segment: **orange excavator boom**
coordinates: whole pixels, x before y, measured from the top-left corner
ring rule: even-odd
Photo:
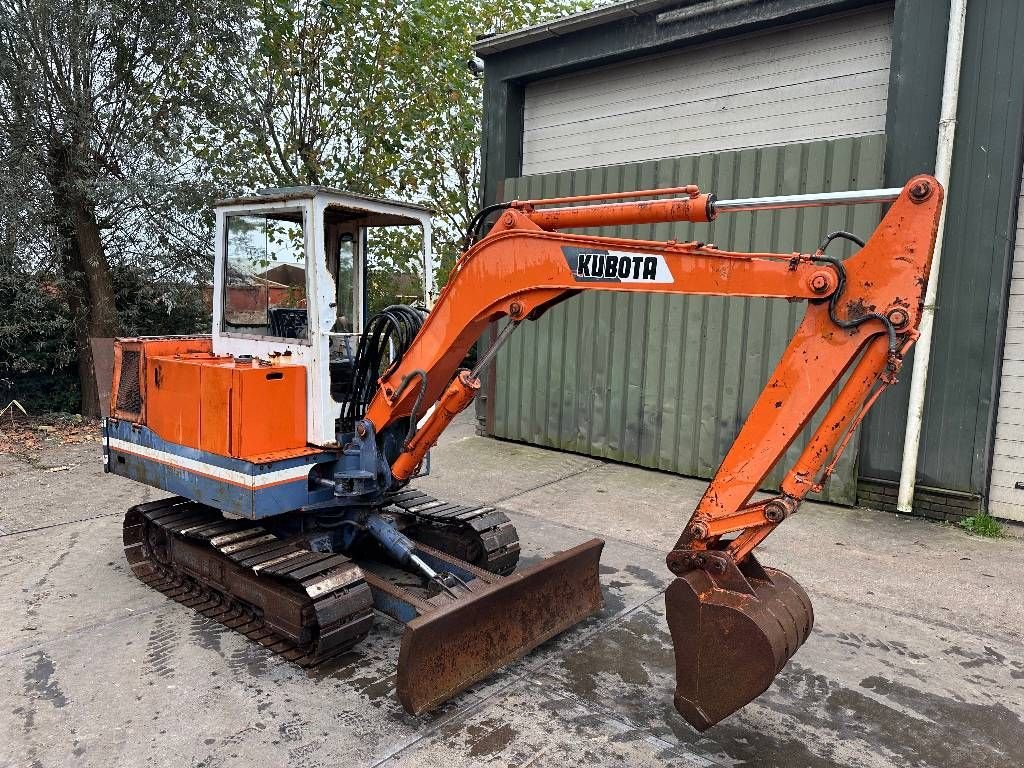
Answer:
[[[717,201],[694,186],[626,193],[508,203],[490,231],[462,255],[424,325],[400,362],[385,373],[365,416],[379,432],[414,411],[414,404],[437,404],[391,466],[397,480],[410,478],[445,427],[476,396],[480,373],[499,345],[520,322],[537,319],[548,307],[584,290],[777,298],[807,302],[805,316],[666,561],[675,578],[666,593],[667,618],[675,648],[677,676],[676,707],[698,730],[709,727],[762,693],[810,633],[814,615],[806,593],[790,576],[759,564],[752,550],[796,509],[806,494],[819,490],[865,414],[883,390],[895,383],[904,356],[916,338],[943,197],[942,187],[931,176],[917,176],[900,189],[758,200]],[[872,236],[845,262],[827,255],[826,247],[836,235],[857,240],[847,233],[832,233],[815,253],[739,253],[698,242],[657,242],[566,233],[560,230],[661,222],[707,222],[727,211],[864,203],[893,203]],[[837,388],[835,396],[795,464],[786,473],[777,494],[751,501],[771,470]],[[506,318],[510,321],[473,372],[459,371],[460,362],[489,324]]]

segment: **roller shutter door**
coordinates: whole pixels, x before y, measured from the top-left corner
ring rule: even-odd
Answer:
[[[1024,193],[1019,202],[1005,343],[1004,347],[992,471],[990,477],[989,512],[995,516],[1024,522]]]
[[[790,143],[884,133],[892,37],[892,7],[884,6],[804,24],[533,83],[525,89],[522,175],[528,175]]]

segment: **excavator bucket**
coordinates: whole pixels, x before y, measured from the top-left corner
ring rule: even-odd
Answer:
[[[693,570],[675,579],[666,592],[667,619],[674,644],[676,667],[675,706],[685,719],[700,732],[706,730],[762,694],[809,635],[813,624],[813,608],[804,590],[788,575],[778,570],[761,567],[752,556],[739,569],[735,567],[721,576],[709,574],[703,570]]]
[[[604,541],[594,539],[492,583],[473,582],[472,594],[410,621],[402,638],[397,679],[397,695],[405,709],[414,714],[425,712],[484,678],[499,668],[523,656],[539,645],[600,610],[602,601],[599,579],[599,560]]]

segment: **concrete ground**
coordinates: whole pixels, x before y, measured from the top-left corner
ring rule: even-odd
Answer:
[[[814,601],[817,618],[813,635],[763,697],[701,736],[688,727],[672,708],[673,660],[661,596],[670,578],[663,559],[704,486],[697,481],[474,436],[468,421],[453,428],[433,455],[435,474],[417,486],[440,497],[501,505],[519,527],[527,562],[596,535],[607,539],[602,568],[605,610],[426,717],[410,717],[395,703],[393,685],[401,627],[381,617],[368,640],[328,667],[309,674],[141,585],[127,570],[120,548],[122,511],[158,492],[101,473],[99,442],[46,449],[30,462],[0,455],[0,766],[35,766],[519,766],[969,766],[1017,768],[1024,764],[1024,541],[974,539],[954,528],[867,510],[808,504],[761,547],[763,560],[796,576]]]

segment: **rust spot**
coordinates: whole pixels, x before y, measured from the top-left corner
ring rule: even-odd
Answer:
[[[876,306],[865,304],[862,299],[855,299],[847,302],[847,312],[849,319],[854,320],[858,319],[874,311]]]

